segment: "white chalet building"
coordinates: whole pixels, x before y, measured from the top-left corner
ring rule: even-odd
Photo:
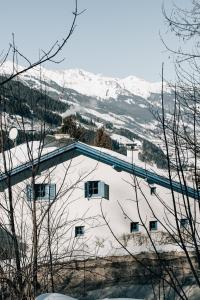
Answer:
[[[175,235],[176,231],[172,193],[170,188],[172,184],[174,190],[175,200],[178,204],[178,210],[177,214],[181,229],[186,229],[188,220],[183,201],[180,184],[175,182],[170,183],[167,177],[167,172],[142,162],[137,157],[138,152],[129,147],[129,156],[125,156],[106,149],[89,146],[78,142],[61,148],[51,147],[44,147],[40,156],[39,142],[34,142],[30,147],[33,151],[35,159],[31,163],[27,153],[27,145],[21,145],[11,150],[11,155],[6,151],[7,165],[11,156],[13,162],[9,166],[9,173],[13,194],[13,203],[17,233],[21,240],[28,246],[27,253],[31,254],[33,218],[33,209],[35,204],[39,243],[39,257],[44,257],[50,246],[53,257],[57,259],[78,258],[118,255],[128,254],[126,249],[132,253],[138,253],[146,251],[154,251],[149,237],[151,237],[159,251],[182,250],[169,236],[168,231]],[[7,210],[2,208],[8,206],[8,180],[4,172],[3,159],[1,155],[0,195],[1,209],[0,223],[9,231]],[[191,188],[185,193],[190,196],[191,208],[195,202],[195,191]],[[32,178],[32,165],[36,173],[34,189]]]

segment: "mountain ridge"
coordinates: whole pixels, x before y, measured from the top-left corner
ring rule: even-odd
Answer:
[[[117,78],[113,77],[105,76],[101,74],[96,74],[80,69],[54,70],[50,70],[40,66],[35,68],[34,68],[21,75],[21,78],[27,79],[27,77],[34,78],[39,78],[50,83],[52,81],[56,82],[60,86],[72,89],[82,94],[93,97],[96,97],[100,99],[107,99],[111,98],[116,99],[119,95],[123,95],[128,96],[133,94],[134,95],[142,97],[146,100],[153,93],[161,93],[161,82],[150,82],[135,76],[134,75],[130,75],[124,78]],[[1,75],[10,75],[13,71],[13,66],[12,62],[8,61],[3,64],[0,70]],[[25,67],[15,65],[14,68],[16,70],[21,70]],[[165,82],[165,90],[168,88]]]
[[[15,78],[17,79],[11,81],[15,96],[11,92],[11,88],[8,83],[6,104],[11,116],[18,115],[22,115],[27,118],[27,127],[28,129],[34,120],[35,127],[40,120],[45,121],[49,127],[55,129],[61,125],[63,119],[68,116],[78,113],[83,117],[94,123],[96,127],[100,127],[104,126],[112,131],[122,128],[129,130],[138,135],[149,140],[158,142],[160,134],[159,123],[155,118],[151,111],[152,110],[157,114],[161,113],[161,83],[151,83],[132,75],[117,81],[117,79],[93,74],[80,69],[73,69],[61,71],[52,71],[39,66],[28,71]],[[0,77],[5,76],[24,69],[22,66],[13,66],[12,62],[6,62],[0,69]],[[169,111],[170,105],[173,106],[173,96],[169,91],[165,83],[165,97],[167,101],[166,113]],[[16,91],[20,83],[21,92]],[[62,73],[65,72],[65,77]],[[19,99],[18,94],[21,95]],[[126,84],[122,81],[126,81]]]

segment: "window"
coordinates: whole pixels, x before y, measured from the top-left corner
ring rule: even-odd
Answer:
[[[180,227],[182,228],[186,228],[189,224],[189,220],[186,218],[182,218],[184,219],[180,219]]]
[[[75,237],[83,236],[84,234],[84,226],[75,226]]]
[[[45,190],[46,186],[43,184],[35,184],[35,195],[36,199],[43,198],[44,198],[46,193],[46,188]]]
[[[139,222],[131,222],[130,226],[130,230],[131,234],[133,232],[138,232],[139,230]]]
[[[35,199],[38,200],[54,200],[56,195],[56,185],[54,184],[35,184],[34,191],[35,189]],[[27,185],[27,199],[30,201],[32,201],[33,197],[32,185]]]
[[[89,195],[97,195],[98,193],[98,188],[99,182],[97,181],[90,181],[89,184],[89,188],[88,189]]]
[[[156,187],[154,186],[150,186],[150,194],[152,195],[156,193]]]
[[[150,231],[158,230],[157,229],[157,221],[150,221],[149,223],[149,227]]]
[[[89,181],[85,183],[85,198],[104,198],[109,200],[109,185],[108,185],[101,181]]]

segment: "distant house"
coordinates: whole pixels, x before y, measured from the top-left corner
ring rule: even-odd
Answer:
[[[14,203],[18,234],[25,241],[29,249],[32,242],[32,217],[33,199],[35,199],[39,236],[40,256],[45,255],[46,248],[50,241],[53,256],[62,258],[73,257],[77,258],[127,254],[124,247],[135,253],[146,251],[153,251],[151,243],[146,241],[149,234],[155,242],[159,250],[175,250],[179,247],[168,238],[167,231],[174,233],[176,226],[173,211],[173,204],[171,194],[171,186],[175,192],[176,201],[180,202],[178,215],[180,220],[180,227],[186,227],[188,222],[186,213],[179,192],[187,193],[190,197],[191,203],[195,202],[196,192],[188,186],[187,191],[177,182],[170,182],[165,171],[149,166],[138,160],[136,151],[129,146],[129,151],[134,150],[134,155],[130,158],[106,149],[89,146],[79,142],[60,148],[51,148],[45,147],[39,161],[37,157],[39,142],[34,142],[35,159],[33,163],[37,171],[36,181],[33,189],[31,178],[31,165],[27,160],[27,154],[26,145],[19,145],[12,153],[14,167],[10,172],[10,177],[14,193]],[[6,201],[7,185],[6,177],[3,173],[0,177],[0,197]],[[8,224],[6,211],[2,217],[3,224]]]

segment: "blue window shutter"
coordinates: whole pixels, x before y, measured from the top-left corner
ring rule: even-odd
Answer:
[[[49,187],[49,198],[50,200],[54,200],[56,196],[56,184],[50,184]]]
[[[41,200],[50,200],[50,185],[48,184],[44,184],[45,192],[45,193],[44,197],[41,197]],[[42,183],[41,185],[43,185]]]
[[[31,185],[27,185],[26,188],[27,195],[27,199],[28,201],[32,201],[33,197],[32,193],[32,189]]]
[[[44,200],[54,200],[56,195],[56,185],[54,184],[45,184],[45,196],[41,199]]]
[[[85,198],[86,198],[90,197],[88,196],[89,190],[88,192],[89,187],[88,182],[85,182],[84,184],[85,194]]]
[[[99,197],[103,197],[104,198],[105,191],[104,186],[105,185],[104,182],[99,181],[98,184],[98,195]]]
[[[99,189],[98,193],[99,197],[101,197],[109,200],[109,185],[105,184],[105,183],[100,181],[98,185],[98,191]]]
[[[109,200],[109,185],[105,184],[104,185],[104,198],[108,200]]]

